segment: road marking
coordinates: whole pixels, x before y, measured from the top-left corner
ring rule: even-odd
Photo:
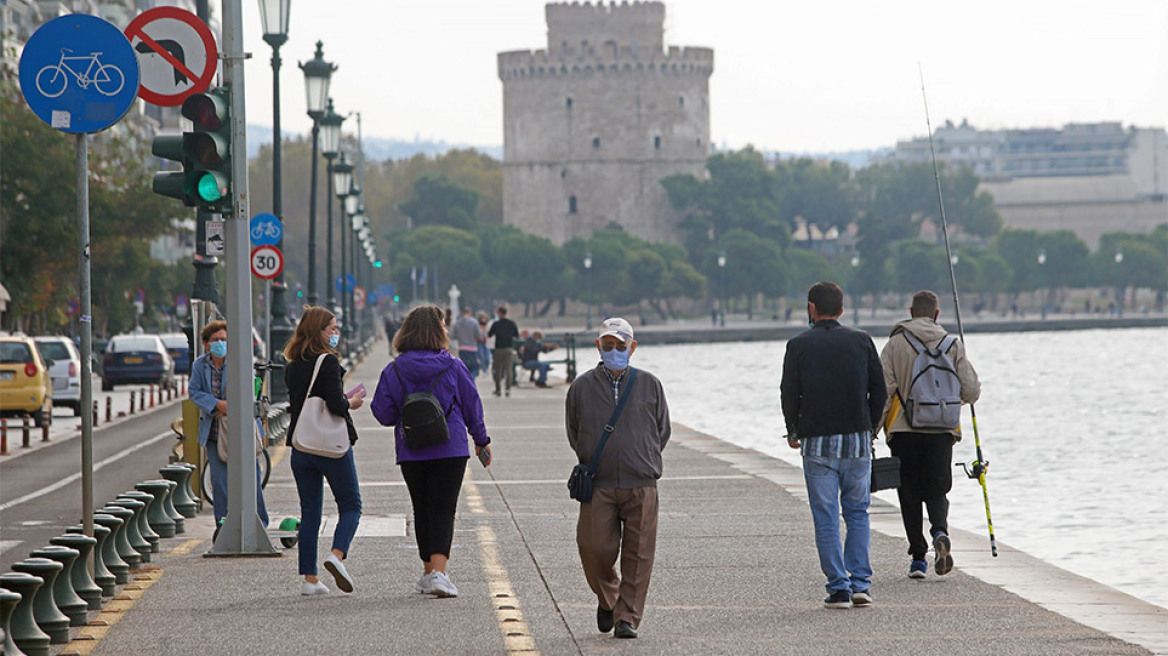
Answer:
[[[64,487],[81,478],[81,473],[77,472],[55,483],[0,505],[0,512]],[[92,472],[96,472],[104,467],[117,461],[135,452],[164,439],[173,439],[173,432],[168,431],[123,450],[95,464]]]
[[[176,556],[181,555],[189,555],[199,545],[207,541],[206,539],[200,538],[189,539],[169,551],[168,554]]]

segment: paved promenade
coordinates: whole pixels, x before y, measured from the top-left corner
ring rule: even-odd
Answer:
[[[526,384],[507,398],[491,397],[488,380],[479,379],[496,460],[488,471],[472,458],[462,496],[449,572],[461,596],[440,600],[413,591],[421,569],[412,535],[408,495],[393,459],[391,432],[377,425],[365,406],[356,416],[361,438],[356,447],[365,514],[346,566],[357,583],[354,594],[339,593],[325,571],[322,579],[335,590],[327,596],[300,597],[295,549],[275,558],[204,558],[212,529],[209,510],[187,523],[187,534],[163,541],[164,552],[123,599],[111,602],[100,618],[110,626],[81,629],[99,640],[74,640],[64,651],[102,655],[477,654],[893,654],[1168,654],[1168,611],[1047,565],[1003,545],[1000,558],[990,560],[985,536],[954,532],[956,571],[946,576],[910,581],[897,510],[885,505],[873,508],[874,608],[841,611],[823,609],[824,579],[818,568],[811,521],[798,468],[676,425],[665,458],[657,561],[639,639],[625,641],[597,633],[595,599],[586,586],[574,543],[576,503],[568,498],[564,482],[574,461],[563,431],[563,380],[547,390]],[[286,453],[279,448],[266,498],[274,522],[297,513],[297,500]],[[385,358],[380,352],[354,371],[351,378],[373,391]],[[320,547],[327,554],[333,518],[329,516]]]

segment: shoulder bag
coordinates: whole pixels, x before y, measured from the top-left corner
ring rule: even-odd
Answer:
[[[313,373],[292,439],[292,446],[302,452],[330,458],[339,458],[345,455],[350,447],[346,418],[331,413],[323,398],[311,396],[314,384],[326,354],[322,353],[317,359]]]
[[[636,370],[629,368],[629,380],[609,420],[603,430],[603,434],[596,448],[588,465],[581,463],[577,464],[573,469],[567,483],[570,497],[582,503],[589,502],[593,494],[593,478],[598,466],[600,456],[607,441],[615,429],[615,425],[633,388]]]
[[[217,435],[217,454],[220,461],[224,463],[228,462],[228,436],[227,417],[224,415],[219,415],[212,418],[218,424]],[[255,442],[255,455],[258,456],[263,452],[263,439],[258,425],[254,425],[253,433]]]

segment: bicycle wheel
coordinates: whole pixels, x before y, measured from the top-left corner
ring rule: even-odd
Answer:
[[[104,95],[109,96],[115,95],[121,91],[125,83],[125,77],[121,70],[115,66],[111,65],[103,65],[96,73],[94,80],[94,85],[97,90]]]
[[[203,473],[201,481],[201,495],[207,502],[213,504],[211,477],[210,471],[211,469],[209,465],[205,464],[203,469]]]
[[[41,69],[37,74],[35,81],[36,87],[45,97],[52,98],[60,96],[65,90],[68,84],[68,79],[66,71],[55,65],[49,65]]]
[[[259,465],[261,474],[261,489],[265,489],[269,481],[271,473],[271,458],[267,448],[264,448],[258,456],[257,454],[257,464]]]

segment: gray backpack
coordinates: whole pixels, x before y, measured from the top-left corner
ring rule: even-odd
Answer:
[[[940,341],[935,349],[929,349],[915,336],[906,330],[902,334],[916,353],[907,398],[901,396],[901,402],[909,425],[914,428],[957,430],[960,424],[961,401],[960,396],[961,386],[954,364],[948,353],[957,339],[952,335],[947,335]]]

